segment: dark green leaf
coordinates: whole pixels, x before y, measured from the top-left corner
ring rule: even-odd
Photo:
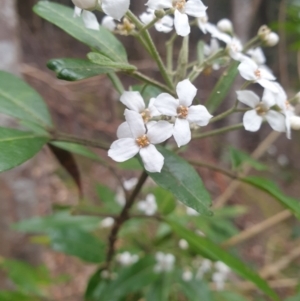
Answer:
[[[232,167],[233,169],[237,169],[242,166],[242,164],[246,162],[249,165],[255,169],[259,171],[266,170],[269,168],[265,165],[252,158],[250,155],[244,152],[239,150],[232,147],[229,148]]]
[[[158,210],[161,214],[166,215],[171,214],[169,213],[173,212],[176,207],[176,201],[174,198],[173,194],[160,187],[156,187],[153,191],[154,196],[155,194],[156,201],[158,208]]]
[[[135,85],[131,87],[133,91],[137,91],[140,92],[144,100],[148,103],[151,98],[155,98],[164,91],[154,86],[147,84],[143,84],[145,85]]]
[[[122,62],[114,60],[111,59],[99,53],[93,52],[92,52],[87,55],[88,57],[91,62],[100,66],[113,69],[113,71],[120,71],[131,72],[137,69],[136,67],[127,63]]]
[[[126,51],[122,44],[115,37],[110,31],[101,26],[99,31],[88,29],[85,27],[82,18],[74,18],[73,16],[74,12],[73,9],[59,4],[47,1],[40,1],[35,5],[33,9],[36,14],[59,27],[60,28],[76,39],[87,45],[94,50],[99,52],[112,59],[113,60],[121,62],[127,62],[127,56]]]
[[[228,69],[224,71],[224,72],[215,86],[208,99],[205,105],[206,105],[207,108],[209,112],[213,113],[219,106],[224,100],[230,89],[238,73],[238,69],[237,69],[239,62],[233,62],[229,67]]]
[[[88,232],[82,230],[78,228],[58,228],[54,230],[50,231],[49,235],[51,240],[51,245],[54,250],[78,257],[83,260],[89,262],[95,263],[99,263],[103,261],[105,256],[105,251],[106,247],[104,243]]]
[[[6,128],[0,128],[0,172],[8,170],[21,164],[29,159],[35,155],[42,148],[44,144],[48,142],[49,137],[35,134],[34,133],[24,132],[17,130]]]
[[[293,212],[298,219],[300,219],[300,204],[299,200],[285,195],[278,187],[275,183],[270,180],[260,177],[251,176],[249,177],[243,178],[242,181],[249,184],[254,186],[264,191],[275,198],[276,199],[284,206]]]
[[[164,274],[161,274],[159,279],[152,283],[147,292],[146,297],[146,301],[168,301],[170,286],[171,274],[166,273],[162,273]]]
[[[75,81],[84,79],[102,74],[106,74],[114,71],[116,69],[111,67],[100,66],[87,60],[81,59],[77,59],[63,58],[61,59],[52,59],[47,63],[47,67],[55,72],[57,76],[57,78],[69,81]]]
[[[279,301],[279,299],[275,292],[268,286],[267,282],[263,279],[251,269],[242,262],[223,249],[206,238],[200,236],[189,230],[177,223],[169,220],[168,222],[178,236],[186,240],[189,244],[192,249],[198,251],[201,255],[206,254],[207,258],[212,258],[215,260],[219,260],[223,262],[239,275],[252,282],[267,295],[274,300]]]
[[[101,219],[97,217],[87,216],[76,216],[70,215],[69,211],[60,211],[50,216],[42,217],[36,217],[26,220],[20,222],[14,225],[13,229],[23,232],[30,233],[48,233],[59,228],[78,228],[84,231],[88,231],[93,230],[98,227],[99,223]]]
[[[0,71],[0,112],[22,120],[26,120],[34,123],[40,126],[47,127],[51,127],[52,123],[50,115],[42,97],[33,89],[21,79],[13,75],[3,71]]]
[[[189,301],[215,301],[213,298],[208,286],[204,281],[200,281],[195,279],[191,280],[192,281],[184,282],[180,277],[180,285],[181,289]]]
[[[183,159],[172,152],[162,147],[157,147],[165,159],[163,168],[160,173],[152,173],[148,172],[149,176],[161,187],[173,193],[176,198],[187,206],[192,208],[203,215],[212,215],[211,211],[208,209],[211,204],[211,199],[209,194],[203,184],[201,179],[195,169]]]

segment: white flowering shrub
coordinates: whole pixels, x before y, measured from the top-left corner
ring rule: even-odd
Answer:
[[[73,0],[74,9],[49,1],[40,1],[33,7],[36,14],[57,26],[90,48],[86,59],[59,58],[49,61],[48,66],[62,80],[77,81],[103,74],[107,75],[116,91],[124,114],[113,141],[102,139],[93,140],[58,131],[53,123],[46,105],[40,95],[19,78],[5,72],[0,72],[0,112],[13,117],[21,123],[18,129],[0,128],[0,172],[14,168],[32,157],[46,144],[58,158],[60,151],[72,158],[72,154],[84,156],[108,169],[118,182],[115,192],[102,183],[97,188],[97,194],[101,202],[100,206],[87,204],[84,199],[78,206],[58,211],[51,216],[20,222],[14,228],[27,233],[46,235],[48,243],[54,250],[75,256],[86,262],[96,264],[97,268],[88,281],[83,299],[91,301],[147,301],[281,300],[269,279],[273,275],[264,269],[260,272],[242,261],[231,248],[257,230],[241,235],[231,219],[244,214],[244,208],[236,206],[222,207],[222,201],[212,202],[210,194],[194,166],[207,168],[226,175],[235,182],[246,183],[266,193],[285,207],[285,215],[300,217],[299,200],[287,196],[271,181],[261,176],[246,176],[250,166],[263,171],[265,166],[244,152],[231,148],[232,169],[224,169],[218,165],[182,156],[184,151],[197,145],[194,141],[216,136],[235,130],[257,132],[266,122],[274,131],[286,134],[286,139],[292,139],[292,130],[300,130],[300,119],[295,108],[299,95],[289,97],[266,64],[263,47],[276,46],[280,37],[265,25],[261,26],[256,36],[245,44],[236,36],[233,24],[226,18],[215,24],[209,22],[206,6],[199,0],[145,0],[145,12],[137,16],[129,10],[130,0]],[[126,49],[118,39],[118,35],[133,36],[141,43],[160,72],[160,78],[153,78],[128,61]],[[206,100],[199,101],[196,79],[208,70],[219,70],[217,74],[222,74]],[[44,291],[28,289],[12,278],[16,288],[15,293],[3,292],[1,300],[13,300],[13,294],[21,300],[46,300]],[[210,42],[199,41],[197,61],[191,60],[189,48],[189,35],[195,29]],[[244,82],[236,92],[233,107],[221,112],[220,108],[238,75]],[[210,125],[237,112],[244,112],[240,123],[213,129]],[[155,29],[166,41],[166,59],[162,58],[150,34]],[[118,74],[129,75],[138,84],[125,87]],[[133,169],[138,177],[123,179],[119,169]],[[0,265],[8,271],[20,263],[2,259]],[[182,40],[180,52],[173,51],[175,38]],[[105,14],[100,22],[94,13],[95,9]],[[93,148],[104,150],[102,157],[93,152]],[[27,265],[22,271],[35,274]],[[258,95],[254,85],[261,87],[262,93]],[[266,141],[265,150],[273,144]]]

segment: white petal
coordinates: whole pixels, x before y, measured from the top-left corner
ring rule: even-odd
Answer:
[[[101,25],[107,29],[111,31],[114,31],[117,25],[116,24],[113,18],[109,16],[105,16],[102,20]]]
[[[261,78],[263,79],[272,80],[272,81],[276,80],[276,77],[272,74],[270,69],[268,67],[260,66],[259,71],[260,69]]]
[[[151,117],[160,116],[161,114],[155,106],[154,107],[155,98],[151,98],[149,102],[148,109],[150,113],[150,115]]]
[[[154,10],[148,8],[147,12],[142,13],[139,17],[141,21],[145,24],[149,24],[155,17],[154,12]],[[148,12],[149,9],[152,12]]]
[[[170,123],[166,121],[158,121],[158,122],[151,126],[148,131],[147,136],[151,144],[158,144],[163,142],[172,136],[173,132],[173,125]]]
[[[197,0],[189,0],[185,5],[185,13],[189,15],[197,18],[206,16],[206,11],[207,7],[201,2],[203,1]]]
[[[106,14],[112,17],[117,20],[120,20],[125,14],[128,11],[130,3],[130,0],[102,0],[102,8],[105,14]]]
[[[121,95],[120,100],[125,106],[131,110],[138,112],[142,112],[145,108],[145,104],[143,99],[139,92],[131,91],[126,91]]]
[[[121,123],[117,130],[117,135],[118,139],[125,138],[133,138],[129,125],[127,122],[123,122],[122,125]]]
[[[86,28],[94,30],[99,30],[99,24],[96,15],[91,12],[84,10],[82,14],[83,21],[84,23]]]
[[[189,35],[190,31],[190,27],[188,17],[187,15],[180,12],[176,9],[174,13],[174,18],[175,16],[174,22],[176,33],[181,36],[185,36]]]
[[[266,79],[262,79],[264,78],[257,80],[258,85],[259,84],[266,89],[268,89],[275,93],[279,92],[278,91],[278,89],[275,83],[275,82],[270,81]]]
[[[142,116],[138,113],[134,111],[126,109],[124,114],[125,116],[126,121],[127,121],[130,128],[132,134],[134,138],[137,138],[142,136],[145,134],[146,130]]]
[[[245,113],[243,117],[243,123],[246,130],[253,132],[258,131],[261,126],[261,125],[263,118],[257,114],[255,110],[250,110]]]
[[[268,108],[269,108],[275,105],[276,103],[276,99],[277,93],[275,93],[268,89],[264,89],[264,92],[262,98],[262,103]]]
[[[145,169],[150,172],[161,172],[164,162],[164,158],[161,153],[158,152],[154,145],[151,144],[148,146],[140,149],[140,155],[142,160],[144,164]]]
[[[172,1],[174,0],[150,0],[144,5],[146,5],[150,8],[155,10],[167,8],[172,8]]]
[[[185,79],[177,84],[176,90],[179,100],[179,104],[184,106],[189,107],[192,103],[197,93],[197,88],[191,83],[189,79]]]
[[[236,91],[237,97],[238,100],[243,103],[247,105],[252,108],[256,108],[255,107],[260,101],[259,97],[253,92],[249,90],[243,90],[241,91]]]
[[[246,53],[249,54],[254,61],[259,65],[261,65],[265,64],[266,60],[265,56],[262,49],[259,47],[258,47],[254,49],[251,49]]]
[[[139,147],[135,141],[135,139],[129,138],[123,138],[113,142],[108,152],[108,156],[112,158],[114,160],[118,162],[123,162],[133,157],[138,153],[140,148]]]
[[[200,126],[206,126],[209,122],[209,121],[212,117],[212,116],[208,111],[205,106],[201,105],[197,105],[189,107],[187,119],[189,120],[187,121],[193,122],[199,125]]]
[[[74,8],[74,12],[73,17],[75,18],[76,17],[80,17],[81,15],[82,9],[76,6]]]
[[[242,64],[239,64],[238,69],[240,73],[241,76],[245,79],[250,81],[257,80],[256,75],[255,77],[255,72],[258,68],[255,62],[250,59],[245,59],[245,60],[240,63]]]
[[[286,131],[285,118],[281,113],[271,110],[270,110],[266,113],[265,117],[268,122],[272,128],[274,130],[280,132],[284,132]]]
[[[178,146],[179,147],[183,145],[186,145],[191,139],[191,135],[190,126],[188,120],[184,119],[177,118],[174,126],[173,135],[176,142]]]
[[[154,105],[160,113],[169,116],[176,116],[177,114],[177,109],[179,105],[179,101],[169,94],[165,93],[161,93],[163,94],[158,95],[154,102]]]
[[[167,15],[160,20],[155,23],[155,27],[157,31],[167,33],[171,31],[172,31],[174,23],[174,22],[173,18]]]

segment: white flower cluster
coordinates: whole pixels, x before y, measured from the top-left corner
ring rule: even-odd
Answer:
[[[129,266],[135,263],[139,260],[139,256],[135,254],[131,254],[130,252],[126,251],[122,253],[119,253],[117,256],[117,261],[120,265],[125,266]]]
[[[139,201],[137,204],[137,206],[138,210],[142,212],[146,215],[150,216],[155,214],[157,210],[157,205],[155,196],[152,194],[148,194],[147,196],[146,194],[145,200]]]
[[[173,136],[178,146],[186,145],[191,139],[191,132],[190,128],[191,124],[196,124],[200,126],[206,126],[212,116],[203,105],[192,105],[193,99],[195,98],[197,91],[196,87],[187,79],[178,83],[176,90],[179,99],[176,99],[168,93],[163,93],[151,99],[147,109],[142,97],[139,92],[124,92],[119,100],[129,109],[125,109],[125,116],[126,122],[122,123],[118,129],[117,134],[118,139],[110,147],[108,154],[112,159],[118,162],[123,162],[133,157],[139,153],[146,170],[153,172],[160,172],[164,163],[164,157],[159,153],[154,145],[161,143]],[[168,117],[168,121],[160,120]]]
[[[156,265],[154,267],[154,272],[159,273],[165,272],[169,272],[173,270],[174,265],[175,261],[175,257],[174,255],[169,253],[157,252],[155,256],[156,261]]]

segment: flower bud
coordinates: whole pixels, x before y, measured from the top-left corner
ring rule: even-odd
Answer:
[[[271,30],[268,26],[264,25],[263,25],[259,28],[258,33],[258,35],[261,40],[265,41],[268,36],[271,32]]]
[[[264,42],[266,46],[271,47],[276,46],[274,45],[278,44],[279,40],[279,36],[275,32],[271,32],[267,37]]]
[[[290,125],[292,129],[296,130],[300,130],[300,117],[298,116],[291,116],[289,122],[290,120]]]
[[[228,19],[224,19],[226,18],[222,19],[217,23],[217,25],[218,29],[223,32],[228,33],[233,33],[233,29],[232,22]]]
[[[72,1],[76,7],[81,8],[79,9],[89,10],[93,10],[97,7],[98,3],[98,0],[72,0]]]
[[[165,11],[162,9],[158,10],[155,10],[154,15],[155,13],[155,17],[160,19],[164,17],[165,15]]]

